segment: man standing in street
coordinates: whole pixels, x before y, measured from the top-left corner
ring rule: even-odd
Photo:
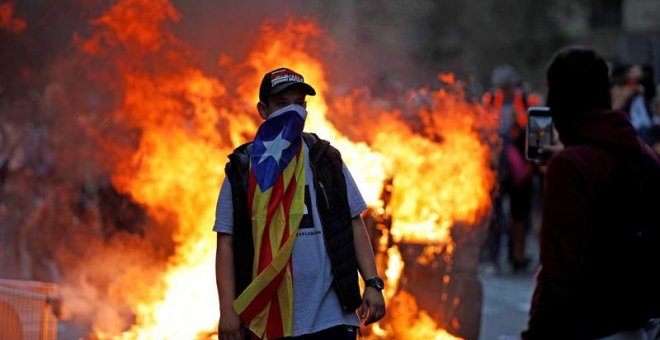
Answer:
[[[658,272],[660,265],[660,227],[657,210],[660,205],[660,158],[639,137],[623,112],[611,111],[608,71],[605,61],[592,50],[584,48],[566,48],[555,56],[547,71],[548,91],[547,101],[562,142],[566,147],[551,159],[546,175],[540,242],[541,269],[538,274],[527,330],[521,335],[525,339],[657,339],[660,313],[660,284]]]
[[[219,332],[222,339],[241,339],[255,336],[262,339],[286,338],[299,339],[355,339],[361,323],[355,311],[360,306],[360,316],[367,325],[384,317],[383,280],[378,276],[373,251],[361,214],[367,207],[338,151],[316,135],[302,132],[307,113],[305,97],[317,93],[299,74],[285,67],[265,73],[261,84],[257,109],[264,121],[257,132],[253,142],[242,145],[231,154],[225,170],[226,176],[219,195],[214,228],[218,236],[216,259],[216,278],[220,301],[220,316]],[[361,297],[358,282],[358,270],[365,281],[365,290]]]

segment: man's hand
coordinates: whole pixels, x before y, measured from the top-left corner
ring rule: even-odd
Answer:
[[[236,313],[233,308],[229,307],[230,308],[222,308],[221,315],[218,329],[219,339],[224,340],[242,340],[241,331],[241,322],[239,317]]]
[[[548,155],[547,158],[534,161],[534,164],[541,167],[541,170],[544,174],[545,170],[543,167],[547,166],[550,161],[554,155],[558,153],[564,149],[563,144],[554,144],[545,146],[537,150],[539,154]]]
[[[556,154],[560,152],[565,148],[559,139],[559,135],[556,129],[553,129],[553,140],[557,142],[549,145],[545,145],[536,151],[540,154],[547,155],[546,159],[540,160],[535,160],[534,163],[538,166],[543,167],[547,165],[552,157]],[[541,168],[541,172],[545,172],[545,168]]]
[[[362,303],[359,313],[361,319],[365,319],[365,326],[378,321],[384,317],[385,313],[385,303],[384,298],[382,292],[372,287],[366,287],[363,294]]]

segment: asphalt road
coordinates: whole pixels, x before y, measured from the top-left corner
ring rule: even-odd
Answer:
[[[526,254],[530,257],[531,261],[529,268],[525,271],[520,273],[513,273],[505,258],[506,248],[506,239],[502,240],[499,263],[500,271],[496,273],[489,273],[489,268],[481,267],[479,276],[484,290],[484,299],[482,303],[482,313],[480,335],[480,340],[511,340],[518,339],[521,332],[526,328],[527,318],[534,286],[534,276],[538,268],[539,251],[538,246],[538,237],[541,221],[541,196],[540,179],[536,178],[534,184],[531,218],[531,229],[527,235],[526,246]],[[508,200],[505,199],[504,203],[507,208]]]
[[[525,327],[533,289],[534,272],[531,269],[528,273],[514,274],[507,273],[495,275],[489,275],[483,274],[480,276],[484,290],[484,298],[482,312],[480,340],[508,340],[519,339],[519,334]]]

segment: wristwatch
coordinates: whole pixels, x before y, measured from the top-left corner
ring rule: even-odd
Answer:
[[[365,286],[370,287],[372,287],[378,290],[378,291],[382,291],[384,288],[384,283],[383,279],[377,276],[366,280],[365,281]]]

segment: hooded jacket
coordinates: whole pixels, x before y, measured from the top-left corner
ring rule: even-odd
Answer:
[[[523,332],[523,339],[592,339],[606,336],[625,330],[639,328],[650,318],[660,316],[660,284],[656,277],[660,262],[660,247],[656,246],[660,238],[660,223],[656,212],[660,205],[660,158],[637,135],[623,112],[595,111],[557,125],[566,148],[551,160],[546,174],[540,245],[542,267],[538,274],[527,331]]]

